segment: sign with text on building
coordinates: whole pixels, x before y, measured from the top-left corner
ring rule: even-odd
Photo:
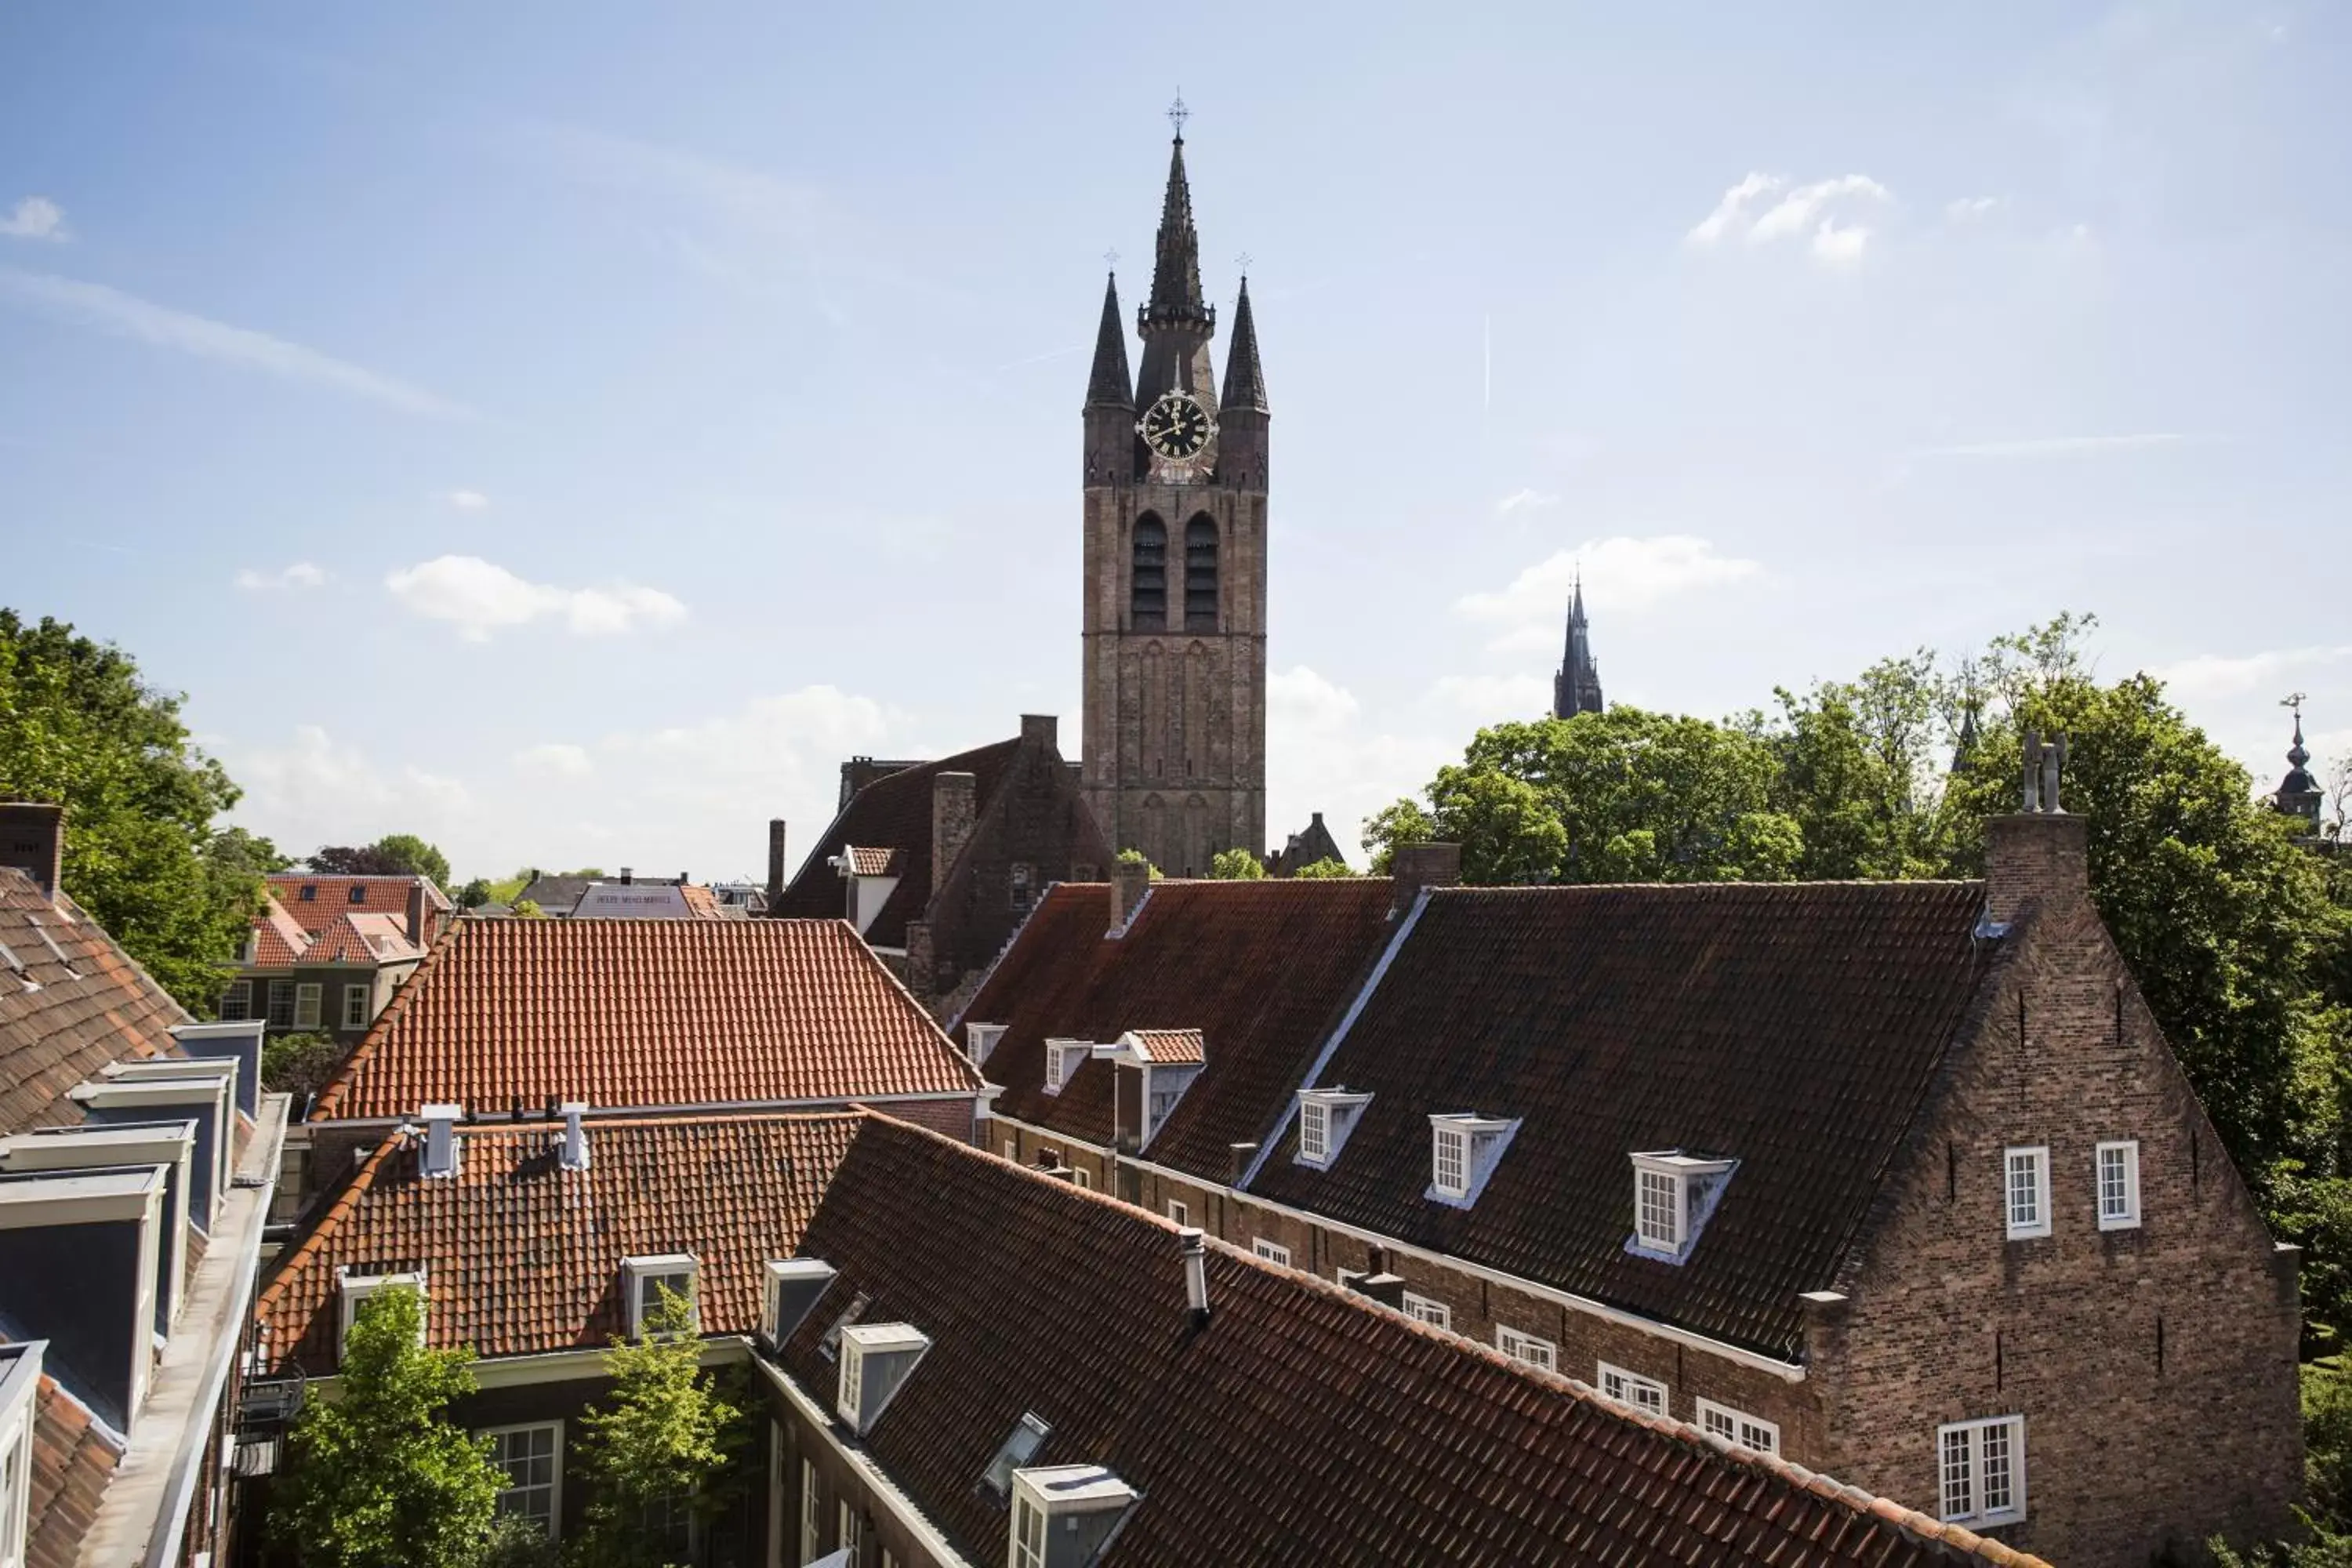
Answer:
[[[688,919],[693,916],[681,888],[674,884],[617,883],[598,882],[587,887],[572,912],[574,918],[617,918]]]

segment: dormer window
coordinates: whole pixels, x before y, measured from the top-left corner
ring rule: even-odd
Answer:
[[[640,1256],[624,1259],[623,1268],[628,1310],[628,1337],[643,1339],[660,1307],[662,1292],[665,1289],[686,1300],[689,1312],[688,1332],[699,1332],[698,1306],[696,1294],[699,1261],[689,1254]]]
[[[1626,1245],[1627,1252],[1676,1264],[1685,1261],[1704,1224],[1712,1214],[1737,1161],[1698,1158],[1676,1149],[1631,1155],[1634,1170],[1634,1233]]]
[[[1426,1198],[1465,1208],[1475,1202],[1519,1124],[1517,1121],[1484,1117],[1469,1113],[1432,1114],[1433,1178]]]
[[[1054,1540],[1053,1563],[1092,1563],[1139,1495],[1108,1468],[1094,1464],[1021,1468],[1014,1471],[1008,1563],[1011,1568],[1047,1568],[1049,1534]]]
[[[1373,1096],[1337,1088],[1301,1090],[1298,1097],[1299,1115],[1297,1163],[1317,1169],[1327,1169],[1337,1157],[1361,1112]]]
[[[830,1264],[816,1258],[793,1258],[766,1262],[761,1331],[771,1348],[780,1349],[831,1284],[836,1271]]]
[[[429,1305],[426,1278],[422,1271],[364,1275],[341,1272],[339,1279],[340,1310],[339,1351],[348,1341],[349,1334],[363,1304],[377,1294],[389,1289],[413,1289],[419,1297],[418,1344],[425,1343],[425,1307]]]
[[[929,1338],[908,1323],[859,1324],[845,1328],[840,1342],[836,1412],[858,1436],[866,1436],[930,1344]]]
[[[0,1568],[18,1568],[27,1558],[32,1455],[44,1347],[37,1344],[0,1347]]]
[[[969,1058],[975,1067],[983,1066],[1009,1026],[1002,1024],[969,1023],[965,1025]]]
[[[1090,1042],[1064,1039],[1049,1039],[1046,1043],[1045,1089],[1048,1094],[1058,1095],[1079,1066],[1093,1053],[1093,1047]]]

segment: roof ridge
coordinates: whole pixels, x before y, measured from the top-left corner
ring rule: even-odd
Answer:
[[[1682,892],[1694,895],[1740,890],[1765,891],[1819,889],[1947,889],[1982,888],[1984,878],[1865,879],[1807,879],[1518,883],[1432,886],[1431,892],[1448,897],[1462,895],[1518,895],[1572,892],[1593,893],[1631,890]],[[1304,881],[1361,881],[1372,879],[1357,877],[1346,879],[1307,879]],[[1300,879],[1280,879],[1288,883]]]

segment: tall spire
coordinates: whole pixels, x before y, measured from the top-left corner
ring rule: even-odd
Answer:
[[[1588,623],[1582,596],[1580,570],[1573,583],[1562,664],[1555,678],[1554,718],[1568,719],[1580,713],[1602,711],[1604,702],[1597,666],[1591,655]]]
[[[1129,365],[1124,326],[1118,300],[1115,272],[1108,279],[1088,384],[1087,405],[1129,409],[1133,408],[1133,385]]]
[[[1195,228],[1183,156],[1182,125],[1189,113],[1179,96],[1169,113],[1175,129],[1162,213],[1157,237],[1153,279],[1145,317],[1148,323],[1204,324],[1213,320],[1204,302],[1199,268],[1199,238]]]
[[[1244,273],[1242,279],[1234,313],[1223,394],[1220,400],[1221,413],[1228,416],[1242,409],[1270,413]]]
[[[2315,832],[2326,794],[2316,778],[2307,770],[2310,758],[2301,727],[2300,705],[2305,694],[2296,691],[2281,703],[2294,710],[2293,741],[2286,756],[2291,767],[2273,798],[2275,808],[2284,815],[2302,817]]]

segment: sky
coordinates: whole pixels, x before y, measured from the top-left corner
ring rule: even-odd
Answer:
[[[1108,252],[1130,310],[1145,286],[1179,90],[1207,287],[1227,314],[1245,252],[1272,407],[1268,829],[1276,842],[1321,809],[1341,838],[1495,721],[1546,708],[1570,576],[1580,568],[1610,700],[1718,717],[1922,646],[1958,654],[2066,610],[2095,612],[2100,673],[2158,672],[2192,720],[2274,787],[2296,689],[2319,755],[2352,754],[2352,620],[2345,602],[2352,256],[2352,11],[2318,3],[1882,5],[1028,6],[546,4],[168,7],[19,0],[0,23],[0,603],[121,645],[247,791],[236,818],[292,852],[415,831],[443,846],[461,876],[588,864],[706,880],[761,873],[768,817],[788,818],[796,858],[832,816],[843,757],[940,755],[1013,734],[1020,712],[1059,713],[1065,753],[1078,754],[1079,412]]]

